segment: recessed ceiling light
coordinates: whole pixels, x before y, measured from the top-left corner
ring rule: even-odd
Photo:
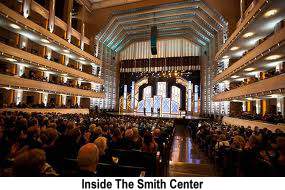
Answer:
[[[39,67],[40,70],[46,71],[47,69],[43,67]]]
[[[82,57],[78,58],[81,60],[85,60],[86,59]]]
[[[277,9],[273,9],[268,11],[263,15],[266,17],[270,17],[276,14],[278,11]]]
[[[41,39],[40,41],[44,43],[49,43],[51,42],[46,39]]]
[[[226,59],[230,58],[228,57],[230,56],[224,56],[221,58]]]
[[[70,53],[70,51],[65,49],[64,48],[63,52],[68,53]]]
[[[13,24],[10,24],[11,27],[15,29],[19,29],[21,28],[17,25],[12,23]]]
[[[86,64],[86,62],[81,60],[79,60],[79,63],[84,64]]]
[[[232,80],[233,79],[239,78],[239,76],[235,75],[231,76]]]
[[[256,71],[248,73],[247,74],[247,75],[252,76],[258,75],[261,71]]]
[[[274,60],[278,59],[282,57],[281,55],[272,55],[267,57],[266,56],[265,60]]]
[[[243,70],[249,72],[255,70],[255,68],[247,68]]]
[[[244,81],[246,79],[244,78],[239,78],[235,79],[235,81]]]
[[[229,50],[234,51],[239,49],[240,48],[236,46],[233,47]]]
[[[280,65],[284,62],[280,61],[274,61],[276,62],[272,62],[265,65],[267,67],[275,67],[279,65],[280,63]]]
[[[13,62],[15,62],[18,61],[12,58],[4,58],[7,60]]]
[[[243,36],[244,38],[248,38],[254,35],[254,33],[252,32],[247,32],[249,33],[245,33]]]

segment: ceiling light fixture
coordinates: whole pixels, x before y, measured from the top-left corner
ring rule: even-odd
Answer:
[[[63,52],[68,53],[70,53],[70,51],[66,49],[64,49]]]
[[[252,32],[247,32],[249,33],[245,33],[243,36],[244,38],[248,38],[254,35],[254,33]]]
[[[7,60],[11,62],[16,62],[18,60],[11,58],[4,58]]]
[[[224,56],[221,58],[226,59],[230,58],[228,57],[230,56]]]
[[[233,47],[229,50],[234,51],[239,49],[240,48],[236,46]]]
[[[239,78],[239,76],[235,75],[231,76],[232,80],[233,79]]]
[[[44,43],[49,43],[51,42],[46,39],[41,39],[40,41]]]
[[[249,72],[255,70],[255,68],[247,68],[243,70]]]
[[[278,59],[282,57],[281,55],[272,55],[267,57],[266,56],[265,60],[274,60]]]
[[[273,9],[268,11],[263,15],[267,18],[275,15],[278,11],[277,9]]]
[[[21,28],[17,25],[12,23],[13,24],[10,24],[11,27],[15,29],[19,29]]]
[[[85,60],[86,59],[82,57],[78,58],[81,60]]]

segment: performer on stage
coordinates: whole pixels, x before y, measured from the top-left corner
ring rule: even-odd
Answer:
[[[146,115],[146,108],[144,106],[143,111],[144,111],[144,115]]]
[[[160,108],[158,108],[157,111],[159,118],[160,116]]]

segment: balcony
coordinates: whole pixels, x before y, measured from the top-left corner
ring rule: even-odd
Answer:
[[[215,77],[214,80],[215,83],[221,82],[230,78],[230,76],[234,74],[237,75],[242,74],[240,73],[246,74],[243,70],[247,67],[255,67],[257,71],[258,70],[260,71],[264,71],[266,67],[264,67],[265,65],[273,62],[274,61],[272,60],[266,60],[266,57],[273,55],[279,54],[282,55],[284,54],[285,34],[285,26],[278,31],[269,37],[259,45],[257,46],[242,57],[242,58],[235,62],[229,67]],[[278,59],[280,60],[273,60],[277,61],[281,62],[285,60],[281,59]],[[282,59],[285,56],[281,56]]]
[[[268,9],[268,4],[267,0],[257,0],[254,6],[249,6],[253,7],[245,16],[241,22],[238,25],[236,29],[227,40],[216,54],[215,59],[218,60],[226,54],[230,52],[230,48],[234,46],[237,46],[238,41],[245,41],[249,39],[243,39],[243,35],[249,32],[259,32],[259,35],[265,36],[272,32],[274,30],[271,28],[266,30],[262,29],[265,20],[262,14]],[[282,4],[282,2],[270,1],[270,6],[276,8],[278,8],[282,7],[278,4]],[[272,19],[267,21],[270,23],[271,22],[272,23],[276,21]],[[246,44],[244,43],[242,42],[242,44]],[[262,30],[262,35],[261,33]]]
[[[273,77],[243,86],[229,91],[223,92],[214,96],[213,99],[215,101],[226,101],[231,100],[244,98],[254,96],[259,96],[272,94],[277,92],[280,93],[284,93],[285,87],[285,74],[281,74]]]
[[[42,68],[42,70],[46,71],[48,70],[54,73],[57,73],[58,75],[69,76],[79,79],[100,84],[104,83],[103,79],[100,78],[96,76],[88,74],[72,68],[66,66],[52,61],[50,61],[41,57],[24,51],[17,48],[12,47],[2,43],[0,43],[0,50],[2,54],[2,58],[3,56],[4,58],[3,53],[6,57],[8,55],[12,57],[16,60],[15,64],[19,63],[20,64],[25,64],[25,66],[33,66]]]
[[[23,35],[36,42],[62,54],[62,55],[66,55],[72,59],[81,61],[87,64],[95,64],[100,66],[102,62],[94,56],[88,53],[73,45],[64,39],[50,32],[46,29],[42,27],[30,20],[24,17],[18,13],[10,9],[4,5],[0,3],[1,22],[1,26],[6,28],[12,31]],[[64,27],[64,23],[58,20],[60,19],[56,19],[56,23],[63,27]],[[73,31],[74,35],[78,37],[78,32]],[[17,26],[16,28],[11,27],[11,23]],[[85,38],[84,40],[89,43],[91,42]],[[43,40],[48,41],[48,43],[43,42]]]
[[[18,89],[29,90],[38,92],[42,93],[44,92],[48,93],[63,94],[86,97],[91,98],[104,98],[104,95],[105,96],[103,92],[97,92],[89,90],[84,90],[76,88],[65,86],[44,82],[33,80],[12,76],[1,74],[0,75],[0,85],[7,88]]]

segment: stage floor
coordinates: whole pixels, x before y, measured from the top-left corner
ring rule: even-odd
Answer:
[[[132,116],[149,117],[161,118],[176,119],[203,119],[203,118],[195,116],[188,115],[182,114],[183,115],[175,114],[162,114],[159,116],[158,114],[152,113],[154,114],[148,113],[147,112],[144,116],[144,113],[115,113],[113,114],[120,115],[127,115]]]

